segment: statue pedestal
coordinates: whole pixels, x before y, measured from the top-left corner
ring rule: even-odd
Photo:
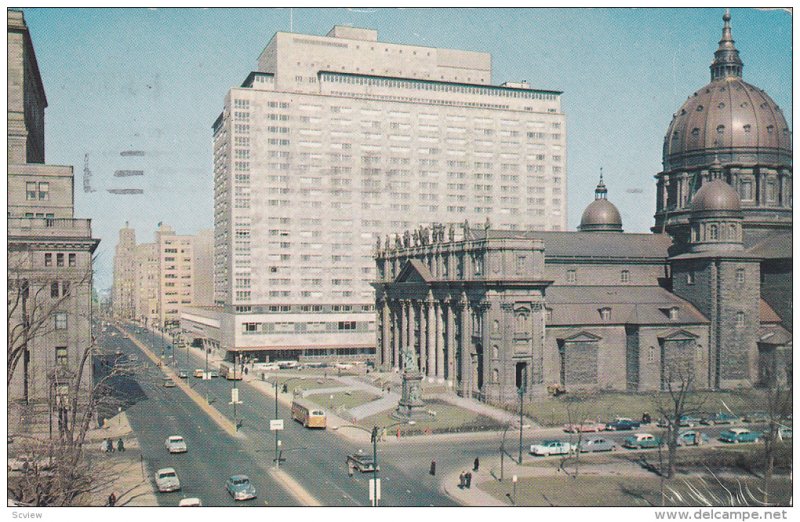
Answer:
[[[398,405],[392,417],[399,420],[418,420],[431,418],[425,408],[425,404],[421,398],[421,382],[423,378],[422,374],[418,372],[403,372],[402,395]]]

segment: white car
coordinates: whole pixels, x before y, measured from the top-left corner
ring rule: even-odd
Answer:
[[[187,446],[185,440],[180,436],[169,436],[165,442],[165,446],[169,453],[183,453],[187,452]]]
[[[161,468],[155,474],[155,481],[159,492],[171,492],[178,491],[182,488],[176,472],[173,468]]]
[[[201,507],[202,503],[200,499],[195,497],[191,497],[189,498],[185,498],[180,500],[178,506],[181,507]]]
[[[530,454],[538,456],[563,455],[568,455],[575,452],[575,448],[571,443],[557,440],[546,440],[538,444],[535,444],[530,447]]]
[[[351,363],[336,362],[334,366],[338,369],[351,369],[355,366]]]

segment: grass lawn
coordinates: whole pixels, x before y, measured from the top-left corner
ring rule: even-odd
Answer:
[[[429,430],[433,433],[444,432],[498,430],[503,427],[499,422],[493,419],[453,405],[435,400],[426,401],[426,410],[436,411],[436,416],[426,420],[420,420],[411,426],[401,426],[401,432],[410,435],[422,434]],[[397,419],[391,417],[394,409],[359,420],[357,424],[367,427],[377,426],[381,427],[397,423]],[[391,429],[389,435],[396,433],[396,428]]]
[[[345,386],[342,383],[334,379],[326,379],[320,376],[286,376],[278,375],[279,389],[282,393],[282,385],[287,382],[287,390],[290,394],[297,390],[306,390],[322,388],[332,388]],[[274,384],[275,375],[271,375],[268,379],[270,383]]]
[[[525,405],[525,412],[543,426],[559,426],[569,422],[568,408],[572,412],[572,422],[579,422],[585,418],[598,418],[603,421],[613,420],[614,417],[629,417],[635,420],[640,418],[645,411],[649,412],[655,421],[658,417],[658,405],[659,396],[665,400],[668,394],[652,393],[631,394],[608,392],[599,392],[594,394],[578,395],[567,394],[556,397],[550,396],[536,399]],[[691,400],[695,402],[702,402],[698,410],[705,412],[725,412],[729,409],[739,415],[752,411],[766,411],[766,401],[764,392],[757,390],[744,390],[742,391],[708,392],[696,392]]]
[[[332,404],[335,410],[343,409],[346,410],[365,404],[379,398],[378,395],[360,390],[354,390],[350,392],[342,392],[331,394],[325,394],[309,395],[305,398],[319,405],[324,408],[330,408]],[[333,394],[333,399],[330,398]]]
[[[526,506],[660,506],[660,481],[658,476],[629,476],[613,474],[600,475],[584,473],[575,478],[566,476],[530,477],[520,478],[516,490],[516,504]],[[665,484],[665,506],[700,506],[702,501],[689,492],[693,488],[710,501],[712,505],[758,505],[752,498],[747,504],[736,499],[731,503],[729,495],[719,483],[732,492],[737,493],[741,490],[746,498],[748,489],[760,499],[758,491],[761,486],[761,479],[750,476],[735,477],[730,475],[715,477],[707,475],[680,475]],[[791,481],[784,477],[773,479],[770,501],[783,505],[789,505],[791,497]],[[512,481],[506,480],[502,483],[495,481],[481,484],[481,488],[501,500],[511,505]]]

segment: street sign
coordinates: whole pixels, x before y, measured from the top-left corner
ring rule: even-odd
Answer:
[[[204,371],[202,380],[211,380],[211,376],[210,372],[205,372]]]
[[[374,481],[377,479],[369,479],[369,498],[372,504],[375,505],[375,493],[376,491]],[[379,477],[377,480],[377,500],[380,501],[381,499],[381,480]]]
[[[238,388],[232,388],[231,391],[231,404],[238,404],[240,403],[239,399]]]
[[[284,429],[284,423],[283,419],[272,419],[274,420],[270,420],[270,431],[279,431]]]

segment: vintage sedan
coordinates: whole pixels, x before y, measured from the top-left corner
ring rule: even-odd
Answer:
[[[769,413],[762,411],[757,411],[753,412],[749,412],[744,414],[742,418],[742,422],[753,423],[761,423],[769,421]]]
[[[580,423],[566,424],[563,429],[566,433],[591,432],[599,432],[605,430],[605,424],[601,423],[588,419]]]
[[[678,422],[679,427],[693,427],[696,425],[700,424],[702,419],[698,417],[690,415],[682,415]],[[658,427],[669,427],[669,419],[665,417],[662,417],[657,424]]]
[[[241,500],[242,501],[256,498],[256,491],[248,476],[243,475],[234,475],[229,477],[226,483],[226,491],[237,501]]]
[[[358,452],[347,456],[346,462],[349,468],[358,470],[361,472],[367,472],[380,471],[380,466],[378,465],[376,471],[375,463],[372,456],[362,452]]]
[[[708,435],[694,430],[690,430],[678,433],[677,444],[680,446],[695,446],[708,443],[709,439]]]
[[[558,440],[546,440],[538,444],[531,445],[530,450],[530,454],[537,456],[563,455],[567,455],[574,452],[575,448],[571,443]]]
[[[719,434],[719,440],[728,443],[739,443],[758,442],[762,436],[762,432],[755,432],[745,428],[731,428]]]
[[[169,436],[165,442],[165,446],[169,453],[183,453],[187,452],[187,446],[185,440],[180,436]]]
[[[634,449],[656,448],[661,445],[662,442],[660,438],[648,433],[637,433],[628,437],[623,441],[622,446],[627,448]]]
[[[729,413],[722,412],[712,414],[702,419],[700,423],[708,425],[729,424],[739,421],[741,419],[737,416]]]
[[[174,468],[162,468],[155,472],[155,480],[157,488],[159,492],[171,492],[178,491],[182,488],[176,472]]]
[[[596,452],[611,451],[615,450],[617,446],[614,441],[601,437],[593,437],[582,441],[581,441],[578,447],[580,452]]]
[[[640,423],[629,418],[622,418],[618,417],[613,421],[605,425],[605,429],[609,431],[615,431],[632,430],[640,427]]]

